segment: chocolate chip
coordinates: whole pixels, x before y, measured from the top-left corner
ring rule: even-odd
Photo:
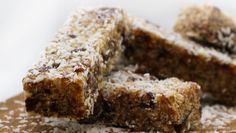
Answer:
[[[78,49],[81,51],[86,51],[86,48],[80,48],[82,49]]]
[[[74,70],[74,71],[78,73],[81,72],[85,71],[84,70],[84,68],[80,67],[79,67]]]
[[[152,92],[148,92],[147,95],[149,99],[153,100],[155,98],[153,93]]]
[[[103,56],[104,61],[107,61],[108,60],[110,56],[108,55],[103,54],[102,56]]]
[[[113,52],[109,51],[107,52],[106,52],[102,54],[104,61],[108,61],[109,59],[113,54]]]
[[[142,98],[142,101],[140,105],[140,107],[145,108],[154,108],[154,104],[153,100],[155,99],[154,94],[150,92],[146,93],[146,95],[142,96],[141,100]]]
[[[56,51],[54,51],[49,54],[56,54]]]
[[[39,68],[38,71],[40,72],[44,72],[52,68],[49,66],[43,66]]]
[[[75,52],[82,51],[86,51],[86,48],[79,48],[75,49],[71,51],[72,53]]]
[[[53,63],[52,66],[54,68],[58,68],[60,64],[61,63]]]
[[[127,81],[135,81],[137,79],[134,77],[128,77]]]
[[[111,83],[115,83],[115,80],[111,79]]]
[[[98,19],[101,19],[103,17],[99,15],[98,14]]]
[[[72,38],[76,38],[76,35],[71,34],[67,35]]]

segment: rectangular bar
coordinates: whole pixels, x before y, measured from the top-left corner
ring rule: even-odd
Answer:
[[[136,18],[130,19],[131,26],[131,30],[130,34],[128,38],[124,44],[126,46],[125,55],[132,63],[140,65],[140,72],[147,72],[152,74],[158,77],[177,77],[188,81],[192,81],[196,82],[201,85],[203,92],[212,95],[219,102],[229,104],[236,104],[236,96],[235,98],[236,90],[236,60],[232,57],[228,55],[211,48],[205,47],[189,40],[182,38],[179,34],[172,32],[168,32],[162,29],[158,26],[142,19]]]
[[[23,79],[23,83],[26,99],[26,108],[28,112],[34,112],[46,116],[69,117],[80,119],[86,118],[91,115],[98,96],[98,83],[101,82],[102,77],[111,70],[116,59],[121,52],[121,43],[123,39],[122,35],[125,29],[125,14],[121,9],[115,8],[97,8],[95,9],[80,9],[74,12],[74,13],[69,19],[44,51],[43,55],[35,66],[28,72],[26,77]]]
[[[225,14],[218,8],[214,6],[206,5],[197,6],[195,5],[196,6],[191,6],[186,8],[182,10],[179,16],[175,25],[175,31],[179,33],[185,37],[192,40],[196,41],[205,46],[214,48],[222,52],[235,55],[236,53],[236,24],[233,19]]]
[[[21,94],[11,98],[4,102],[0,102],[0,132],[6,133],[13,132],[103,132],[110,132],[112,131],[116,133],[130,133],[130,130],[127,128],[108,127],[100,123],[88,124],[79,124],[76,120],[72,120],[57,118],[45,118],[41,116],[37,115],[28,115],[25,110],[24,101],[24,96],[21,92]],[[211,101],[204,101],[204,102],[201,108],[202,115],[201,116],[201,132],[227,132],[231,133],[235,132],[236,122],[236,106],[227,106],[216,104]]]
[[[193,82],[183,82],[176,78],[171,78],[163,80],[159,80],[154,77],[147,74],[141,75],[133,73],[134,68],[130,68],[117,71],[111,73],[107,78],[101,85],[101,90],[100,94],[103,100],[104,107],[104,111],[102,117],[106,123],[117,126],[128,127],[135,131],[160,131],[167,132],[196,130],[199,128],[200,118],[200,86]]]

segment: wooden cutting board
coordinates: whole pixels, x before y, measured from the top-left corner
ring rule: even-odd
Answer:
[[[24,100],[23,93],[22,93],[4,102],[0,103],[0,133],[9,132],[20,132],[24,133],[31,132],[85,132],[107,132],[105,133],[114,132],[129,132],[128,129],[113,127],[108,127],[99,123],[86,125],[82,124],[78,124],[77,121],[73,120],[53,118],[48,118],[42,117],[38,115],[30,115],[26,113],[24,105]],[[202,124],[202,132],[211,132],[215,131],[222,132],[236,132],[236,106],[232,107],[228,107],[221,105],[204,105],[202,108],[202,116],[201,120]]]

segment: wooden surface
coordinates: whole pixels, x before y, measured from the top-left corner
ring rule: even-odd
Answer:
[[[103,125],[99,124],[93,124],[87,125],[79,124],[74,120],[63,119],[51,118],[45,118],[38,115],[30,115],[25,112],[23,94],[19,94],[19,95],[14,97],[10,99],[5,102],[0,103],[0,133],[9,132],[48,132],[109,132],[128,132],[128,129],[112,127],[107,127]],[[216,131],[223,132],[236,132],[236,107],[227,107],[219,105],[220,106],[210,105],[206,105],[202,107],[203,111],[202,118],[202,132]]]

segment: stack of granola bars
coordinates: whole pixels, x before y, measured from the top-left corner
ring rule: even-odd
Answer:
[[[230,18],[225,16],[219,9],[208,6],[204,7],[193,7],[189,10],[184,10],[181,14],[175,28],[177,32],[168,32],[162,29],[158,26],[143,19],[131,16],[121,9],[108,7],[88,9],[79,9],[73,13],[65,24],[59,31],[46,49],[38,62],[28,72],[26,76],[23,80],[25,95],[26,110],[30,113],[35,113],[49,117],[55,117],[72,118],[77,120],[81,123],[86,123],[101,122],[106,125],[116,126],[128,128],[134,131],[154,131],[171,132],[200,131],[201,124],[200,123],[200,98],[206,94],[210,96],[218,102],[231,105],[236,104],[236,77],[236,62],[234,58],[234,44],[236,47],[236,42],[234,37],[236,26]],[[194,16],[204,19],[206,22],[202,23],[194,21]],[[213,27],[209,27],[212,20],[216,23]],[[219,14],[215,16],[215,12]],[[216,38],[219,36],[224,38]]]

